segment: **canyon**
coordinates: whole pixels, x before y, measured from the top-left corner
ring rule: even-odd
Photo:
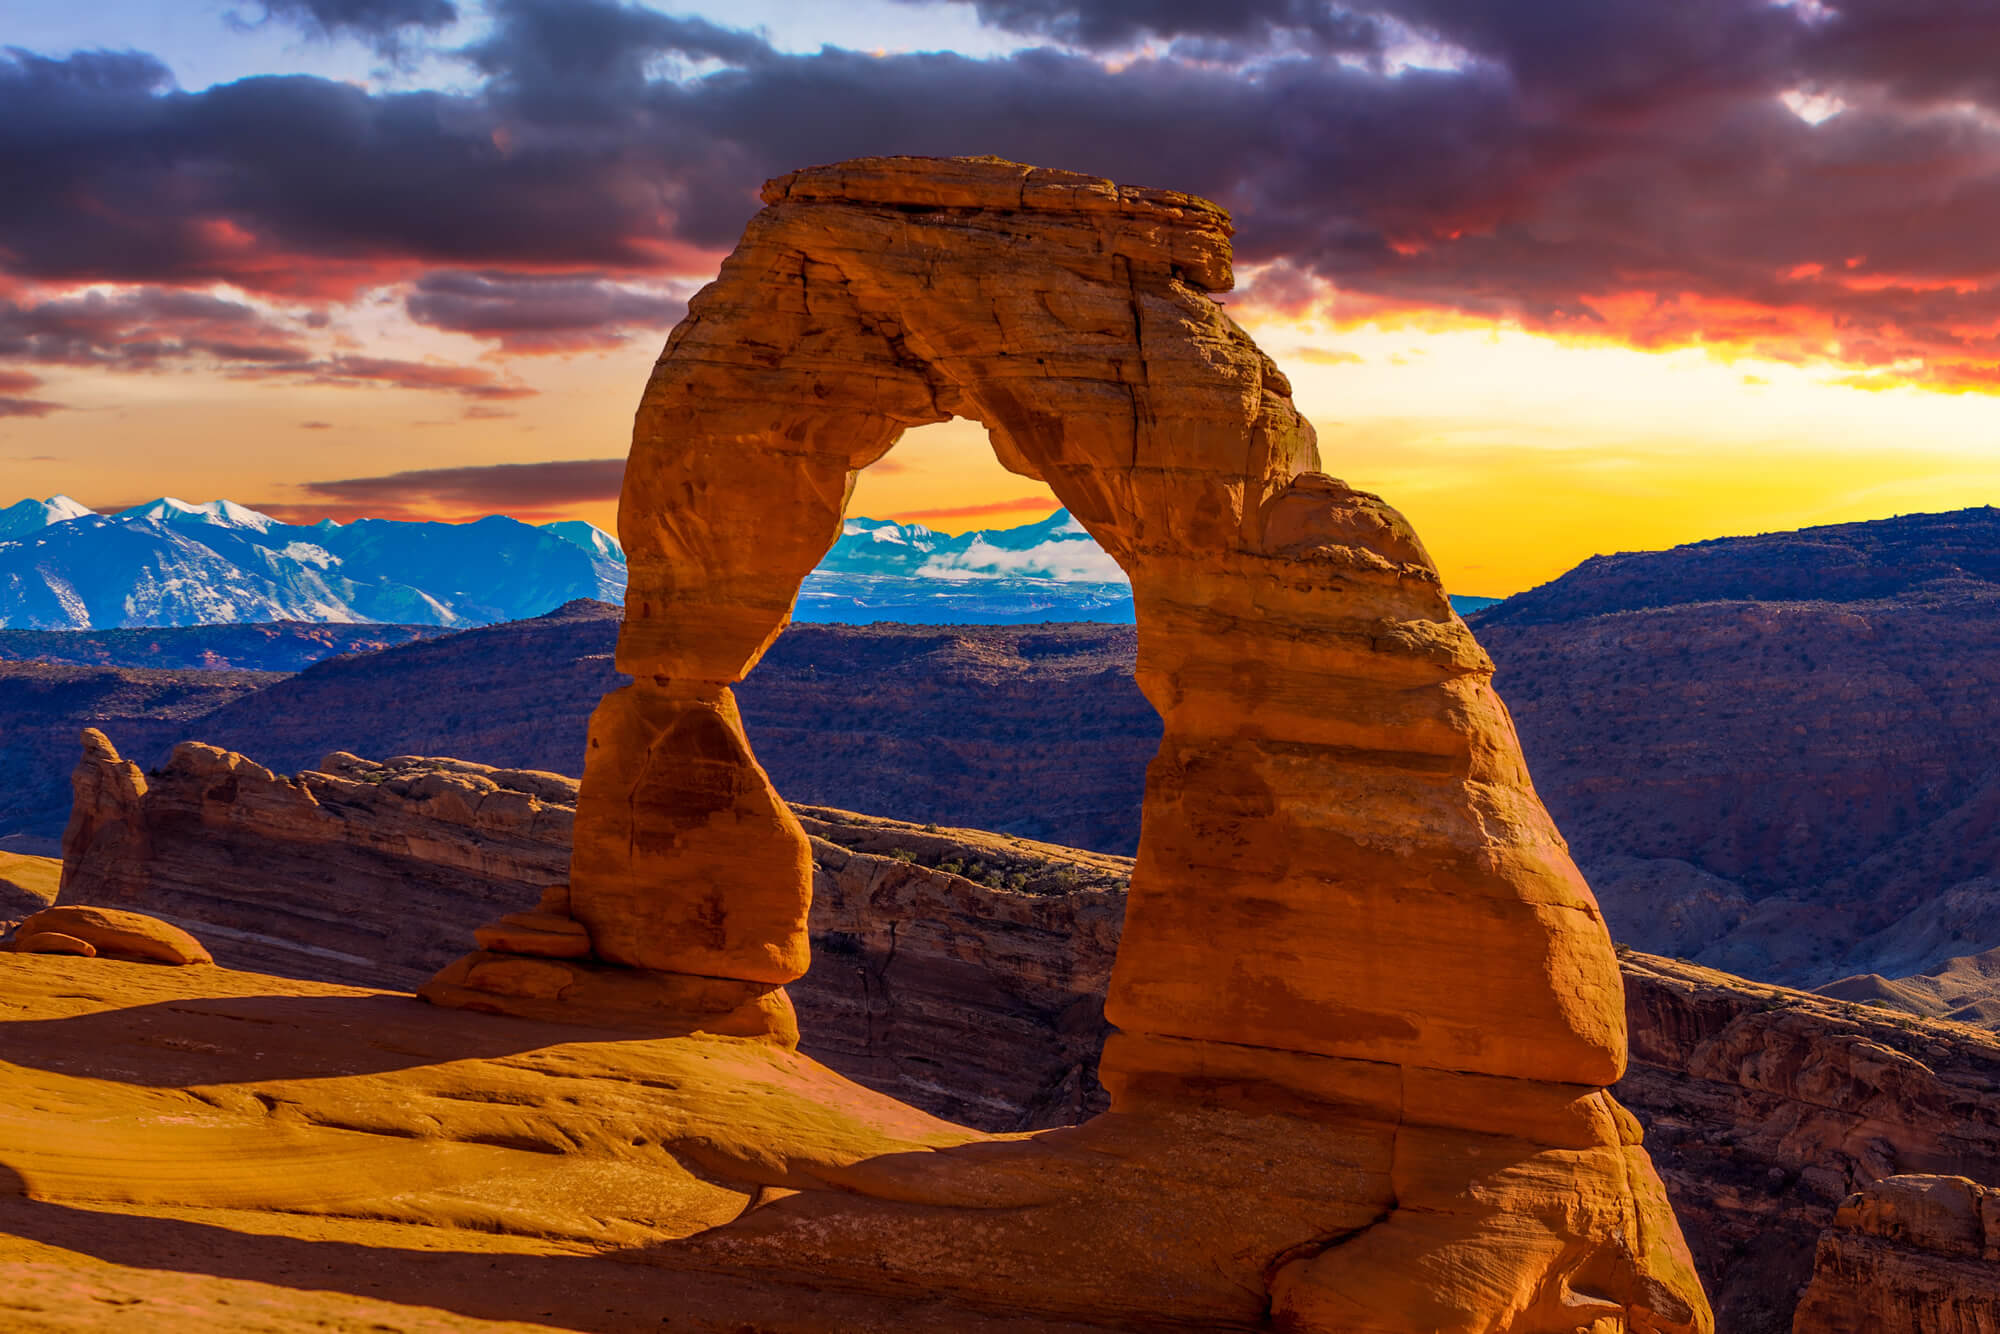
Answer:
[[[1990,950],[2000,943],[1992,763],[2000,604],[1982,572],[2000,560],[2000,524],[1978,509],[1615,557],[1470,617],[1516,722],[1537,784],[1624,943],[1739,973],[1886,1003],[1912,1013],[1992,1023],[1996,1005]],[[1135,679],[1136,637],[1130,626],[900,627],[790,626],[736,690],[746,729],[778,787],[792,798],[1126,854],[1136,850],[1144,770],[1161,730]],[[142,764],[157,764],[176,741],[195,736],[292,772],[332,750],[464,756],[498,765],[580,774],[583,726],[598,697],[623,683],[612,662],[617,609],[583,602],[547,617],[324,662],[288,677],[199,672],[135,678],[122,666],[0,665],[1,747],[20,780],[0,797],[6,827],[53,840],[67,811],[67,772],[78,726],[100,726]]]

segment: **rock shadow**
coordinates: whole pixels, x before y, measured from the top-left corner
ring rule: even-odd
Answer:
[[[459,1010],[440,1011],[408,995],[380,994],[360,996],[263,995],[184,998],[63,1017],[0,1022],[0,1061],[61,1074],[162,1088],[376,1074],[470,1059],[505,1057],[565,1044],[643,1039],[649,1034],[503,1018]],[[311,1043],[283,1040],[310,1032]]]
[[[1082,1334],[1115,1326],[989,1315],[921,1297],[893,1302],[770,1279],[661,1268],[621,1253],[555,1255],[489,1251],[442,1251],[249,1233],[211,1223],[81,1208],[29,1199],[20,1176],[0,1162],[0,1232],[119,1266],[272,1285],[306,1294],[341,1294],[484,1320],[519,1321],[599,1334],[680,1330],[696,1334],[799,1334],[827,1330],[949,1329],[974,1334]],[[311,1313],[310,1301],[301,1301],[297,1316]],[[77,1288],[88,1287],[88,1274],[78,1276]]]

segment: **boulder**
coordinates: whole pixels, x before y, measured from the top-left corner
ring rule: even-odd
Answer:
[[[2000,1334],[2000,1192],[1962,1177],[1907,1174],[1872,1183],[1846,1200],[1819,1244],[1814,1273],[1796,1314],[1794,1334],[1935,1334]]]
[[[27,917],[17,931],[17,940],[53,933],[88,943],[99,956],[181,965],[213,963],[210,952],[191,934],[165,921],[133,911],[78,905],[60,904]]]

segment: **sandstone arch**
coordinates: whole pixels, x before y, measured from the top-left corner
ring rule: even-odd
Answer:
[[[632,575],[618,664],[635,682],[605,699],[592,722],[568,901],[545,905],[587,930],[592,958],[577,963],[474,956],[431,988],[434,999],[544,1015],[649,1017],[666,1028],[796,1039],[782,986],[806,969],[807,841],[751,755],[730,692],[784,624],[798,586],[836,537],[852,478],[910,427],[961,415],[984,423],[1005,466],[1047,482],[1131,576],[1139,619],[1140,683],[1166,723],[1148,778],[1142,844],[1106,1014],[1119,1029],[1102,1062],[1116,1116],[1186,1126],[1186,1117],[1286,1108],[1329,1130],[1328,1153],[1347,1165],[1346,1204],[1265,1259],[1274,1313],[1300,1330],[1705,1330],[1706,1309],[1632,1122],[1603,1091],[1625,1063],[1622,990],[1602,918],[1531,786],[1486,657],[1452,611],[1422,543],[1393,509],[1320,473],[1316,444],[1281,372],[1206,294],[1231,286],[1228,217],[1205,200],[992,160],[870,159],[795,173],[766,185],[764,209],[668,342],[639,409],[619,520]]]

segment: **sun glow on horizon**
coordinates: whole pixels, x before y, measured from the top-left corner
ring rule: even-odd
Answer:
[[[1389,500],[1412,518],[1455,592],[1501,596],[1545,581],[1592,555],[1744,533],[2000,502],[2000,400],[1987,394],[1866,386],[1850,366],[1798,364],[1708,347],[1643,350],[1603,338],[1571,338],[1464,319],[1341,321],[1234,309],[1292,382],[1299,407],[1316,426],[1324,469]],[[91,504],[131,504],[162,494],[214,496],[311,512],[305,481],[436,468],[623,456],[657,340],[642,334],[614,347],[559,356],[470,358],[536,393],[488,405],[456,394],[383,386],[244,382],[191,367],[120,374],[50,366],[37,393],[72,404],[66,412],[0,421],[10,489],[20,495],[73,494]],[[859,475],[848,514],[911,521],[951,533],[1034,522],[1059,504],[1045,486],[1002,469],[978,423],[957,420],[908,432],[888,456]],[[444,362],[466,353],[463,336],[408,328],[400,313],[353,313],[332,330],[362,352]],[[580,518],[615,530],[613,496],[536,515]],[[426,517],[468,519],[474,512],[432,504]]]

